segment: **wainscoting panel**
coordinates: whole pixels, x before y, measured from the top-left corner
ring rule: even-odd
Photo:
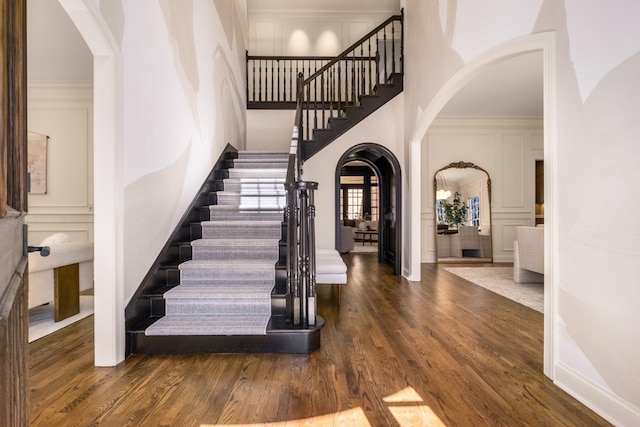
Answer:
[[[501,193],[502,207],[507,208],[525,208],[525,178],[524,174],[525,170],[524,166],[524,139],[523,134],[506,134],[502,136],[500,153],[502,162],[501,166],[502,174],[501,181],[503,184]]]
[[[429,130],[422,153],[422,238],[422,262],[433,262],[435,258],[435,245],[433,212],[434,208],[433,179],[435,171],[452,162],[463,161],[472,162],[488,171],[492,181],[491,224],[494,262],[513,262],[513,241],[515,237],[515,227],[522,225],[535,225],[535,160],[543,157],[543,140],[541,131],[543,124],[541,118],[440,118],[436,119]]]
[[[28,194],[29,212],[25,220],[29,227],[29,244],[38,244],[49,235],[60,232],[68,233],[72,240],[93,240],[93,85],[89,82],[69,82],[65,83],[31,83],[28,89],[28,121],[30,130],[49,136],[47,163],[48,177],[47,194]]]
[[[30,214],[26,217],[26,221],[29,225],[29,235],[28,237],[30,245],[38,245],[47,237],[53,234],[60,233],[64,233],[70,236],[71,240],[76,241],[84,241],[93,240],[93,214],[87,214],[83,215],[75,214],[35,214],[37,215]]]

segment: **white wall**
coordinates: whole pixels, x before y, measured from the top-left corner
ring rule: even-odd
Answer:
[[[47,150],[47,194],[28,194],[29,213],[24,221],[29,224],[29,244],[36,245],[49,235],[59,232],[67,233],[73,240],[93,240],[93,84],[84,82],[31,82],[28,86],[28,130],[49,136]]]
[[[226,145],[230,144],[239,149],[244,149],[245,133],[244,62],[246,22],[245,9],[235,2],[198,0],[189,2],[131,2],[101,5],[101,10],[121,48],[123,88],[122,112],[124,211],[124,227],[123,231],[125,302],[131,297]]]
[[[407,24],[405,99],[407,135],[414,135],[407,143],[412,145],[423,138],[435,105],[440,105],[439,91],[450,81],[463,81],[464,72],[487,57],[494,57],[508,41],[540,32],[554,31],[556,37],[547,44],[545,120],[550,127],[545,129],[545,179],[552,175],[545,185],[545,229],[550,277],[546,277],[551,311],[546,313],[545,346],[550,362],[548,372],[560,386],[617,425],[640,425],[640,309],[640,288],[636,285],[640,276],[640,228],[625,227],[625,233],[611,233],[610,224],[628,224],[629,213],[640,210],[640,198],[634,197],[640,177],[640,88],[636,81],[640,71],[640,29],[636,24],[640,14],[640,4],[633,0],[622,0],[612,5],[598,0],[553,2],[538,0],[520,1],[516,9],[505,1],[457,2],[443,0],[438,2],[404,1]],[[549,199],[554,203],[551,213],[547,208]]]
[[[399,10],[386,12],[376,11],[360,11],[356,13],[340,11],[317,11],[307,12],[275,11],[249,11],[249,55],[305,56],[332,56],[337,55],[357,41],[363,36],[394,14],[398,14]]]
[[[316,239],[318,248],[335,248],[335,178],[336,168],[341,156],[350,148],[361,143],[375,143],[386,147],[399,159],[404,158],[403,143],[403,124],[404,118],[402,108],[404,95],[400,94],[333,142],[304,163],[303,168],[304,172],[303,179],[307,181],[317,181],[319,185],[315,200],[316,208]],[[403,194],[406,194],[405,178],[403,174]],[[403,197],[403,204],[407,198]]]
[[[492,194],[491,207],[494,262],[513,262],[513,242],[517,225],[535,225],[535,160],[543,159],[542,120],[535,118],[440,118],[434,122],[425,138],[422,154],[421,230],[422,262],[435,262],[435,213],[433,187],[433,179],[436,171],[452,162],[466,161],[474,163],[487,171],[492,181]]]
[[[247,150],[258,151],[278,151],[289,152],[295,116],[295,110],[257,110],[247,110],[247,139],[246,146]]]
[[[93,76],[92,57],[91,52],[68,16],[58,1],[46,0],[27,0],[27,74],[29,82],[52,82],[92,81]]]

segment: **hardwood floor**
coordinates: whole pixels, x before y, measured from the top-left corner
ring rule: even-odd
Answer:
[[[337,306],[337,291],[330,285],[319,285],[319,314],[325,318],[321,350],[310,355],[251,354],[247,355],[132,356],[113,369],[93,367],[93,316],[30,345],[30,413],[32,426],[159,426],[185,426],[268,423],[291,426],[310,421],[307,425],[436,426],[603,426],[609,424],[555,386],[542,372],[543,344],[543,315],[470,283],[432,264],[423,265],[423,281],[417,284],[392,275],[390,267],[376,264],[376,254],[355,254],[344,256],[349,268],[349,282],[343,289],[341,306]]]

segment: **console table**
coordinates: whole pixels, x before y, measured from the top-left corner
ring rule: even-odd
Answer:
[[[368,241],[372,244],[373,242],[372,238],[375,234],[376,237],[378,233],[377,230],[364,230],[366,231],[358,230],[354,230],[355,237],[358,238],[358,235],[362,235],[362,243],[364,247],[365,242]],[[366,236],[369,236],[369,239],[367,240]]]

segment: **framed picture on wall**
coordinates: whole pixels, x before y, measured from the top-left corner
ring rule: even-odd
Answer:
[[[47,186],[47,150],[48,136],[34,132],[28,131],[27,163],[28,183],[28,192],[32,194],[46,194]]]

